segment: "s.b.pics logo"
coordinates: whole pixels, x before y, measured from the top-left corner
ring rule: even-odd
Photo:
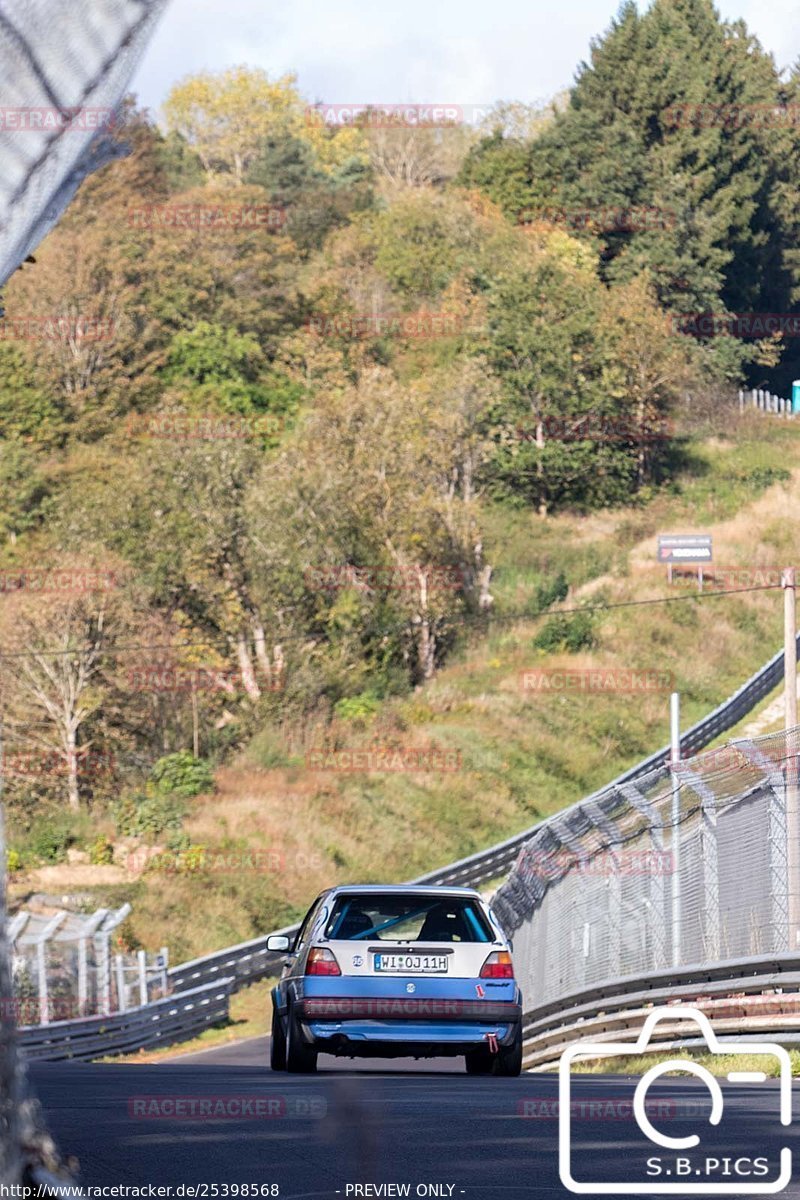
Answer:
[[[791,1064],[787,1050],[772,1042],[738,1042],[722,1047],[705,1015],[693,1007],[676,1006],[653,1009],[635,1042],[577,1042],[563,1053],[559,1067],[559,1167],[561,1182],[572,1193],[594,1195],[754,1195],[781,1192],[792,1179],[792,1155],[789,1146],[777,1146],[758,1132],[791,1124]],[[615,1088],[630,1086],[634,1136],[620,1140],[620,1126],[593,1124],[593,1104],[576,1105],[571,1094],[572,1071],[579,1060],[638,1057],[659,1047],[651,1044],[654,1028],[660,1022],[697,1025],[710,1053],[729,1060],[745,1055],[741,1070],[729,1070],[719,1078],[698,1062],[674,1059],[654,1065],[638,1079],[616,1077]],[[660,1120],[648,1091],[660,1079],[662,1092],[669,1072],[669,1097],[675,1101],[676,1111],[669,1121]],[[746,1113],[749,1143],[743,1138],[741,1121],[733,1128],[730,1120],[733,1110]],[[778,1061],[777,1086],[763,1084]],[[583,1077],[583,1096],[593,1084]],[[598,1105],[594,1120],[602,1120],[602,1106]],[[608,1076],[602,1086],[608,1091]]]

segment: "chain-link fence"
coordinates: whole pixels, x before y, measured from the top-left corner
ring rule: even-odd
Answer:
[[[18,1025],[46,1025],[52,1022],[125,1011],[165,996],[168,991],[168,953],[165,947],[157,956],[142,949],[132,952],[116,947],[120,927],[130,912],[130,904],[115,910],[102,909],[84,916],[61,910],[54,913],[17,912],[8,927],[13,979],[13,996],[10,1005]]]
[[[527,1011],[612,980],[632,980],[654,971],[798,949],[800,882],[798,878],[797,764],[800,729],[752,740],[739,740],[672,765],[665,764],[633,782],[617,784],[544,822],[527,841],[507,882],[499,889],[493,905],[506,930],[514,935],[515,960]]]

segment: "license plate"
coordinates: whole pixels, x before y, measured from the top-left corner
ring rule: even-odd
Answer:
[[[448,967],[448,959],[446,955],[409,954],[405,953],[395,954],[377,953],[374,957],[374,971],[379,972],[416,973],[447,973]]]

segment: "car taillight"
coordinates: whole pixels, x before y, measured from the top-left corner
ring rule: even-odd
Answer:
[[[480,978],[503,979],[514,979],[511,955],[506,951],[491,953],[484,963],[480,973]]]
[[[340,976],[341,972],[337,961],[332,951],[326,948],[312,948],[309,954],[306,967],[306,975],[327,976]]]

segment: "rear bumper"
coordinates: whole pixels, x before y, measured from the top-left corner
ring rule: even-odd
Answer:
[[[425,1057],[462,1055],[481,1046],[487,1046],[490,1035],[495,1038],[499,1047],[513,1044],[518,1028],[516,1024],[485,1023],[461,1024],[454,1022],[443,1024],[417,1022],[405,1024],[400,1022],[376,1022],[301,1023],[301,1029],[305,1040],[321,1052],[348,1057]]]
[[[450,1022],[462,1024],[475,1022],[485,1024],[519,1022],[522,1016],[522,1005],[505,1001],[449,999],[427,997],[377,996],[348,997],[344,996],[307,996],[297,1004],[297,1013],[301,1022],[333,1022],[342,1023],[368,1021],[411,1023],[418,1021],[445,1025]]]

